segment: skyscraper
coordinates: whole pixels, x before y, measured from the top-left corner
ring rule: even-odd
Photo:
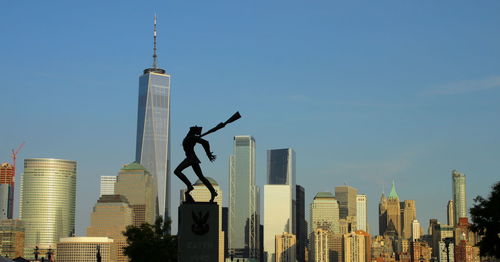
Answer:
[[[453,200],[455,209],[454,216],[454,225],[458,224],[459,218],[463,217],[467,217],[467,213],[466,192],[466,176],[463,174],[453,169],[452,174],[452,188]]]
[[[312,232],[319,228],[325,230],[326,232],[339,233],[339,205],[337,200],[333,196],[330,192],[318,192],[314,198],[311,204],[310,215],[310,232]]]
[[[357,230],[359,231],[352,232],[344,235],[343,239],[344,243],[344,262],[352,262],[371,261],[371,241],[370,234],[361,230]]]
[[[259,237],[259,228],[260,222],[259,215],[259,190],[255,183],[255,141],[253,137],[249,136],[234,136],[233,153],[230,157],[229,185],[230,189],[229,196],[229,248],[228,252],[236,258],[248,258],[259,259]]]
[[[416,207],[415,200],[404,200],[404,202],[401,202],[402,208],[401,216],[402,218],[402,237],[405,239],[410,239],[412,235],[412,223],[416,218]]]
[[[114,193],[115,185],[117,176],[101,176],[100,179],[100,196],[105,195],[113,195]]]
[[[305,250],[307,238],[307,222],[305,219],[305,192],[303,187],[299,185],[296,185],[296,217],[295,215],[296,221],[296,228],[295,232],[296,232],[297,247],[296,249],[297,253],[296,257],[298,261],[305,261]]]
[[[455,211],[454,202],[453,200],[449,200],[447,206],[447,223],[448,225],[455,226],[455,218],[454,220],[455,215]]]
[[[380,198],[379,207],[379,234],[380,236],[384,235],[385,232],[387,228],[387,198],[383,192]]]
[[[356,216],[357,228],[358,230],[362,230],[366,232],[368,232],[367,206],[367,196],[365,195],[357,195],[356,200]]]
[[[12,219],[13,207],[13,200],[14,196],[13,192],[14,188],[14,181],[15,171],[14,166],[8,163],[2,163],[0,166],[0,219]]]
[[[139,163],[133,162],[122,167],[119,172],[115,186],[115,194],[124,196],[128,201],[133,211],[133,225],[138,226],[144,223],[154,224],[156,216],[155,207],[156,185],[154,177],[141,165]]]
[[[352,216],[355,217],[356,215],[356,203],[357,189],[353,187],[345,185],[346,186],[339,186],[335,187],[335,198],[338,200],[339,204],[339,218],[344,219],[348,216]]]
[[[265,261],[269,262],[273,262],[277,261],[277,255],[275,251],[275,247],[276,235],[280,235],[284,233],[288,233],[292,234],[292,207],[291,205],[292,193],[289,185],[264,185],[264,251]]]
[[[420,235],[421,227],[419,222],[416,219],[412,221],[412,230],[411,237],[412,241],[416,241],[416,240],[420,239]]]
[[[329,235],[327,231],[319,228],[312,231],[309,238],[310,243],[309,258],[309,262],[330,262],[329,255]]]
[[[20,208],[20,219],[24,222],[25,228],[25,240],[24,257],[32,257],[33,249],[37,246],[41,249],[55,248],[60,238],[72,236],[75,231],[76,176],[76,161],[57,159],[37,158],[39,159],[25,159],[24,164],[24,173],[22,174]]]
[[[295,234],[295,212],[296,208],[295,183],[295,153],[291,148],[285,149],[275,149],[267,151],[267,185],[264,186],[264,252],[266,253],[267,261],[275,261],[276,257],[275,250],[275,236],[279,234],[285,233]]]
[[[392,186],[389,196],[387,200],[387,223],[386,227],[388,228],[392,224],[395,230],[398,237],[402,237],[401,216],[401,210],[399,198],[398,194],[396,192],[394,180]]]
[[[170,217],[170,115],[170,75],[166,74],[166,70],[158,68],[157,64],[156,43],[156,15],[154,21],[154,43],[153,66],[144,70],[144,74],[139,79],[138,113],[137,124],[136,155],[136,161],[145,167],[153,175],[156,180],[157,188],[157,199],[155,202],[159,205],[156,209],[159,213],[155,215],[161,215],[165,217]]]
[[[290,147],[285,149],[275,149],[267,151],[267,184],[288,185],[295,187],[295,152]]]

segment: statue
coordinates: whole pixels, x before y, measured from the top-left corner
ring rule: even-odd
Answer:
[[[210,161],[215,161],[216,157],[210,150],[210,143],[206,140],[201,138],[222,128],[226,125],[235,121],[241,117],[238,111],[225,122],[220,122],[217,126],[202,134],[202,127],[196,126],[190,127],[189,131],[184,139],[182,144],[186,157],[177,167],[174,171],[175,175],[184,182],[187,187],[185,194],[186,202],[194,203],[195,202],[190,193],[194,188],[191,183],[182,172],[185,168],[191,167],[197,176],[203,183],[211,193],[211,197],[210,202],[213,202],[217,194],[210,182],[206,179],[202,172],[200,165],[201,162],[196,155],[194,148],[198,142],[202,145]]]

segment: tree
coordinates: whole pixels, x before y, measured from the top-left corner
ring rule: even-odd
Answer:
[[[151,262],[155,261],[170,262],[177,262],[177,236],[171,236],[169,232],[170,228],[171,220],[167,219],[164,223],[162,217],[158,217],[155,222],[155,226],[144,222],[141,226],[128,226],[126,230],[123,234],[127,237],[127,242],[128,246],[124,248],[124,254],[128,256],[132,262]]]
[[[473,232],[477,232],[481,239],[479,244],[481,256],[490,256],[500,258],[500,181],[492,186],[492,191],[488,199],[478,196],[474,199],[475,204],[470,210],[472,220],[472,224],[471,228]]]

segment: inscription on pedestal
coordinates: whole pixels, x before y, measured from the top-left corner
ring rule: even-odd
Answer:
[[[179,217],[178,238],[179,244],[178,257],[180,262],[217,262],[218,260],[219,228],[218,227],[219,209],[217,203],[199,202],[194,203],[182,203],[179,208]]]

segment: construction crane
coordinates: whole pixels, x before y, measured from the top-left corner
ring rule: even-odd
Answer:
[[[13,170],[14,168],[13,176],[11,184],[14,185],[15,181],[16,169],[16,162],[17,156],[20,151],[23,147],[25,143],[24,141],[16,150],[12,149],[12,155],[11,153],[12,162]]]

